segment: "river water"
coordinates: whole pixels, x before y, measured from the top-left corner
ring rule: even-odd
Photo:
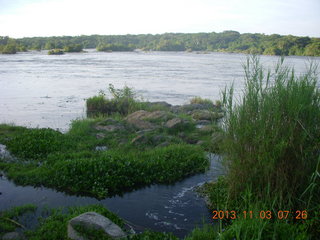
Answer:
[[[200,226],[204,223],[213,223],[212,215],[207,208],[203,199],[196,193],[195,188],[206,182],[215,180],[225,172],[220,162],[219,156],[213,154],[209,154],[211,165],[209,170],[204,173],[195,175],[171,185],[154,185],[119,196],[104,199],[100,201],[94,198],[87,197],[71,196],[51,189],[43,188],[36,188],[29,186],[17,186],[4,177],[0,177],[0,211],[11,207],[29,203],[35,204],[38,208],[37,214],[41,216],[41,211],[45,208],[54,208],[72,206],[79,206],[91,204],[101,204],[129,223],[137,233],[147,229],[164,232],[171,232],[179,237],[183,237],[188,233],[196,226]],[[35,218],[22,223],[31,229],[35,223]]]
[[[90,49],[86,53],[76,54],[68,54],[57,56],[48,55],[44,52],[30,52],[13,55],[0,55],[0,123],[11,123],[31,127],[47,127],[67,131],[71,120],[85,117],[85,99],[97,94],[100,89],[105,90],[110,82],[117,88],[121,88],[126,84],[134,89],[148,101],[166,101],[172,104],[180,104],[187,103],[194,95],[215,100],[220,98],[220,91],[226,86],[234,82],[235,92],[241,93],[244,83],[243,65],[247,56],[242,54],[212,53],[207,54],[167,52],[145,52],[101,53]],[[46,188],[38,188],[17,186],[4,177],[0,177],[0,211],[15,206],[28,203],[35,203],[41,210],[44,206],[53,207],[62,207],[100,203],[126,220],[132,223],[135,229],[139,231],[148,228],[159,231],[172,232],[178,236],[183,237],[198,224],[211,223],[211,215],[205,205],[204,200],[195,193],[194,188],[207,181],[214,180],[224,172],[216,155],[210,155],[211,167],[206,173],[193,176],[172,185],[154,185],[116,197],[104,199],[100,201],[93,198],[72,196]],[[287,57],[285,62],[290,66],[294,66],[297,73],[303,73],[309,59],[305,57]],[[262,56],[261,61],[267,68],[271,68],[278,62],[278,57]],[[320,58],[311,58],[316,62],[320,63]]]
[[[246,54],[216,53],[203,54],[180,52],[122,52],[106,53],[89,50],[85,53],[78,53],[55,56],[47,55],[47,51],[21,53],[13,55],[0,55],[0,123],[12,123],[32,127],[48,127],[66,131],[72,119],[85,117],[85,99],[97,94],[100,89],[106,90],[109,83],[120,89],[126,84],[133,88],[145,99],[151,101],[166,101],[172,104],[181,104],[185,103],[194,96],[199,96],[216,100],[220,98],[220,92],[225,86],[234,82],[236,92],[240,92],[243,87],[244,77],[242,65],[246,59]],[[308,59],[307,57],[286,57],[286,63],[291,66],[295,66],[296,72],[303,72]],[[271,56],[262,56],[260,61],[268,67],[275,65],[279,58]],[[319,63],[320,58],[311,58]]]

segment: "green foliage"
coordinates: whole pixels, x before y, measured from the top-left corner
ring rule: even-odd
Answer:
[[[116,113],[118,113],[122,115],[126,115],[135,111],[142,108],[143,104],[137,97],[133,89],[125,85],[123,89],[117,89],[110,83],[108,90],[112,97],[111,99],[107,99],[104,92],[101,90],[99,95],[87,99],[86,103],[87,109],[87,114],[90,116],[95,116],[101,114],[105,114],[110,115]]]
[[[6,170],[8,177],[12,179],[17,183],[25,185],[42,185],[62,190],[73,193],[83,194],[102,198],[140,187],[155,183],[172,183],[185,177],[205,170],[208,166],[208,161],[204,154],[203,150],[199,147],[188,145],[172,145],[167,147],[154,149],[142,152],[134,151],[126,152],[120,149],[106,152],[93,152],[89,151],[58,153],[51,153],[45,160],[44,164],[40,166],[33,164],[8,164],[3,166]]]
[[[129,44],[130,45],[126,45],[118,43],[113,43],[115,44],[99,44],[96,49],[97,49],[97,51],[111,52],[114,51],[132,51],[134,50],[134,46]]]
[[[27,129],[20,134],[15,136],[7,141],[7,146],[10,151],[17,156],[22,158],[31,159],[38,159],[40,160],[47,157],[48,154],[55,152],[60,151],[64,143],[64,138],[63,134],[57,131],[47,128],[49,129]]]
[[[219,239],[218,234],[218,229],[210,225],[204,225],[204,226],[200,228],[198,227],[194,228],[190,234],[184,239],[186,240],[212,240]]]
[[[107,36],[95,35],[87,36],[83,35],[74,37],[67,36],[59,37],[45,37],[25,38],[14,40],[17,45],[22,45],[29,49],[62,49],[67,46],[80,44],[85,48],[95,48],[99,51],[131,51],[137,49],[167,51],[209,51],[236,52],[255,54],[280,55],[302,55],[319,56],[320,46],[319,47],[320,38],[299,37],[290,35],[286,36],[275,34],[270,35],[245,33],[241,34],[235,31],[225,31],[220,33],[171,33],[153,35],[149,34],[131,35],[112,35]],[[13,40],[3,36],[0,40],[0,46],[6,44]]]
[[[6,44],[8,45],[0,46],[0,52],[3,54],[15,54],[17,52],[17,48],[16,45],[12,44]]]
[[[80,44],[72,44],[65,46],[63,49],[64,52],[82,52],[83,50],[83,46]]]
[[[31,204],[26,204],[26,205],[15,207],[12,208],[8,210],[1,212],[0,213],[0,236],[5,233],[15,231],[15,229],[20,227],[22,226],[18,221],[20,216],[21,216],[28,212],[33,212],[35,211],[37,207],[35,205]]]
[[[213,102],[209,99],[204,99],[200,97],[195,97],[191,99],[190,102],[192,104],[204,104],[213,105]]]
[[[63,213],[62,209],[55,210],[51,210],[51,213],[49,217],[40,219],[40,224],[36,230],[32,231],[27,231],[26,236],[31,240],[44,240],[42,239],[51,240],[65,240],[69,239],[67,236],[67,222],[71,219],[81,214],[89,211],[93,211],[98,213],[108,218],[115,223],[121,227],[124,227],[124,222],[118,217],[113,213],[109,211],[100,205],[88,205],[90,206],[74,207],[69,208],[67,213]]]
[[[227,106],[228,112],[225,124],[226,137],[225,142],[225,159],[229,169],[228,175],[231,192],[236,196],[247,186],[251,186],[254,194],[258,197],[264,198],[268,194],[279,193],[284,199],[290,196],[298,197],[308,185],[310,176],[315,170],[317,163],[317,152],[320,136],[318,131],[314,130],[320,128],[319,122],[320,116],[320,95],[317,86],[317,79],[315,66],[311,65],[307,73],[297,78],[293,70],[282,66],[282,60],[277,66],[274,73],[265,74],[257,58],[253,58],[245,64],[246,86],[241,104],[234,106],[230,100]],[[225,93],[225,101],[233,98]]]

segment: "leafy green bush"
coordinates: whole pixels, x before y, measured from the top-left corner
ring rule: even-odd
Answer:
[[[99,95],[87,99],[86,103],[87,109],[87,113],[89,116],[93,116],[101,114],[105,114],[110,115],[116,113],[123,115],[127,115],[127,114],[142,108],[143,103],[140,102],[135,93],[133,89],[127,86],[122,89],[117,89],[111,84],[109,84],[108,92],[113,96],[110,100],[105,97],[106,94],[101,90]]]
[[[59,132],[52,129],[46,128],[48,129],[42,128],[44,129],[27,129],[20,134],[15,136],[7,142],[8,149],[14,154],[19,157],[29,159],[42,159],[46,158],[48,154],[59,151],[63,146],[64,142],[64,138],[63,134]]]

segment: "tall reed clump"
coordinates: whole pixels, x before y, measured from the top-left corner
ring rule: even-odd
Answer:
[[[228,114],[224,123],[225,137],[224,146],[225,154],[224,159],[229,171],[227,178],[230,197],[234,199],[249,189],[258,201],[273,201],[273,207],[282,207],[294,209],[301,207],[310,207],[311,201],[320,207],[316,200],[320,193],[319,175],[320,147],[320,93],[317,84],[317,66],[311,63],[305,75],[297,76],[293,69],[283,65],[283,58],[278,62],[273,72],[264,70],[257,57],[253,56],[247,59],[244,65],[245,75],[245,87],[241,101],[234,103],[233,86],[223,92],[223,102]]]

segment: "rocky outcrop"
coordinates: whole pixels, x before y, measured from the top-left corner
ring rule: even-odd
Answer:
[[[86,212],[70,220],[68,224],[68,236],[70,239],[77,240],[87,240],[87,238],[83,236],[81,236],[81,234],[75,230],[76,227],[80,227],[85,231],[89,231],[96,230],[101,232],[101,231],[107,236],[114,239],[125,237],[126,235],[122,229],[117,225],[107,218],[95,212]]]
[[[165,127],[170,128],[177,128],[177,127],[182,125],[183,124],[183,120],[180,118],[174,118],[166,122]]]

